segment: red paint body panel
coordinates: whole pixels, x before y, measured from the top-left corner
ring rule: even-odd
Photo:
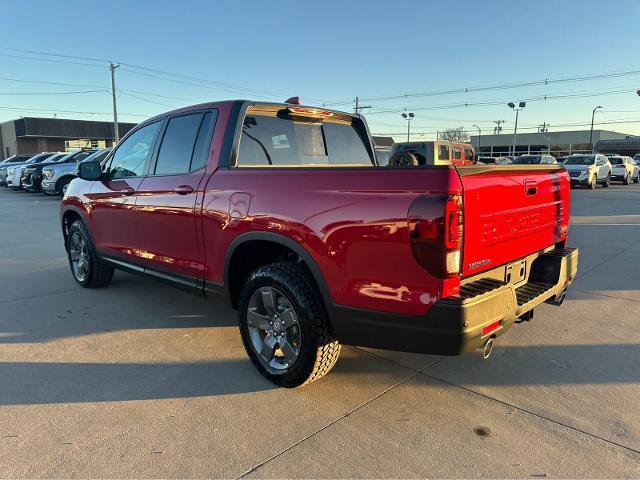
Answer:
[[[570,187],[568,174],[565,170],[543,171],[533,169],[519,172],[492,166],[483,173],[462,176],[464,212],[463,276],[473,275],[527,256],[566,239],[569,221]]]
[[[439,194],[461,190],[456,170],[444,168],[418,170],[348,169],[292,169],[238,168],[220,170],[209,180],[205,193],[203,223],[206,263],[205,280],[222,284],[224,276],[224,259],[229,245],[241,233],[259,231],[276,233],[294,239],[312,256],[322,272],[335,303],[355,307],[413,315],[424,314],[437,299],[441,298],[444,286],[443,281],[432,276],[416,263],[409,244],[407,213],[412,202],[421,194]],[[240,191],[251,192],[249,214],[244,218],[230,218],[231,196]]]

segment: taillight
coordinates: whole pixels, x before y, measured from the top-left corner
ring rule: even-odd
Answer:
[[[418,198],[409,209],[409,228],[412,251],[418,264],[437,277],[442,278],[453,277],[460,274],[463,230],[462,198],[458,195],[425,195]]]

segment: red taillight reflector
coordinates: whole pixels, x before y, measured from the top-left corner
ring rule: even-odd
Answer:
[[[482,336],[483,336],[499,328],[500,326],[500,321],[497,321],[493,323],[484,327],[482,330]]]
[[[446,223],[445,242],[446,248],[450,250],[456,250],[460,248],[462,243],[462,233],[463,223],[461,203],[459,196],[451,196],[447,201],[445,208],[445,219]]]

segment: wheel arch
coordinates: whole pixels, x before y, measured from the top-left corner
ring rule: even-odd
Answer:
[[[61,225],[65,249],[67,248],[67,243],[68,231],[71,226],[75,221],[80,220],[84,224],[92,242],[95,245],[93,238],[92,233],[89,227],[89,224],[85,216],[84,212],[77,208],[72,206],[67,206],[61,214]]]
[[[329,309],[331,304],[331,298],[327,283],[319,267],[309,252],[299,243],[289,237],[271,232],[247,232],[236,237],[231,243],[225,255],[224,270],[224,283],[225,289],[232,306],[236,307],[242,280],[246,279],[246,275],[251,272],[246,270],[238,272],[237,268],[241,253],[247,248],[254,246],[272,246],[272,250],[266,252],[264,260],[271,260],[273,254],[281,254],[287,252],[294,254],[297,258],[309,271],[320,293],[326,308]],[[267,261],[263,263],[259,262],[258,267],[273,262]]]

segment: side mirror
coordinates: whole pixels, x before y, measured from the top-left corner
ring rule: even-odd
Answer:
[[[83,162],[79,163],[77,171],[78,177],[84,180],[91,181],[96,181],[102,179],[102,168],[101,163],[93,161]]]

